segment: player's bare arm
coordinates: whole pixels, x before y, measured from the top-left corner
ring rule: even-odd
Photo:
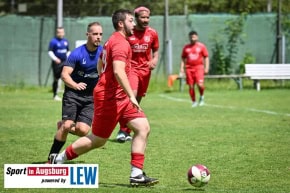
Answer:
[[[209,57],[205,57],[204,60],[205,65],[204,72],[206,74],[208,74],[209,70]]]
[[[51,59],[57,64],[60,64],[61,62],[61,60],[56,56],[55,55],[53,52],[54,51],[49,51],[48,54]]]
[[[130,99],[130,100],[133,104],[138,110],[138,111],[142,111],[141,107],[140,107],[132,90],[127,76],[125,70],[126,63],[122,61],[113,61],[114,74],[118,82],[121,86]]]
[[[184,76],[185,68],[186,58],[182,58],[180,65],[180,76]]]
[[[64,66],[62,72],[61,77],[64,82],[66,85],[67,86],[73,89],[78,90],[85,90],[87,85],[88,84],[82,83],[84,82],[77,83],[70,77],[72,76],[70,76],[73,71],[73,68],[68,66]]]
[[[99,77],[101,75],[103,66],[103,62],[101,58],[98,60],[97,69]]]
[[[158,50],[154,51],[153,50],[152,57],[152,61],[151,59],[148,63],[150,64],[148,64],[150,68],[150,70],[152,70],[156,68],[158,62],[159,54]]]

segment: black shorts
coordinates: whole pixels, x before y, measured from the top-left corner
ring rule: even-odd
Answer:
[[[93,104],[93,96],[91,95],[76,93],[70,90],[65,90],[64,95],[63,93],[62,112],[62,120],[71,120],[75,122],[83,122],[91,126],[93,114],[94,105]]]
[[[64,65],[64,62],[63,62],[59,64],[54,63],[56,62],[52,62],[51,67],[52,65],[53,75],[55,79],[60,79],[61,77],[62,70]]]

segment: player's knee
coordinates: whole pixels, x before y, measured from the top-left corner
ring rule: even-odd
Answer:
[[[201,83],[196,84],[199,86],[197,87],[203,88],[205,86],[203,85],[205,84]]]
[[[106,144],[107,140],[107,139],[97,137],[95,141],[94,140],[92,146],[93,144],[93,148],[98,148],[102,147]]]
[[[74,134],[80,136],[80,137],[85,136],[89,133],[90,129],[90,127],[89,126],[85,126],[84,128],[84,126],[82,127],[77,125],[74,130],[75,131],[72,131]]]
[[[145,121],[146,122],[144,122],[136,127],[135,130],[136,132],[145,136],[148,136],[150,133],[150,127],[149,123]]]
[[[65,132],[74,132],[76,127],[74,122],[70,121],[64,121],[63,126],[64,127],[62,127]]]

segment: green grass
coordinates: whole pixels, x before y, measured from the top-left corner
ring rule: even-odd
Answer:
[[[151,85],[149,93],[143,100],[141,104],[149,119],[151,126],[151,131],[146,155],[145,170],[150,176],[159,178],[160,183],[153,188],[128,188],[128,178],[130,174],[130,143],[120,144],[114,141],[117,129],[103,149],[94,150],[69,163],[96,163],[100,165],[99,189],[4,189],[4,180],[1,174],[0,179],[0,193],[21,192],[42,193],[67,192],[71,193],[82,192],[118,193],[153,192],[175,193],[179,192],[236,193],[285,193],[290,191],[290,136],[290,91],[288,87],[277,88],[269,86],[259,92],[251,88],[250,84],[242,91],[236,89],[235,83],[228,83],[223,88],[217,88],[217,82],[208,85],[205,94],[206,106],[202,107],[192,108],[187,91],[179,93],[175,84],[174,92],[165,92],[165,86]],[[56,128],[56,122],[61,116],[61,103],[52,100],[52,95],[47,88],[26,88],[0,87],[0,137],[1,143],[0,172],[3,174],[4,163],[15,164],[15,163],[24,164],[45,162]],[[196,189],[187,182],[186,175],[188,168],[197,162],[206,165],[211,172],[211,179],[209,184],[201,189]],[[66,145],[75,140],[75,136],[70,135]],[[233,85],[229,90],[229,84]]]

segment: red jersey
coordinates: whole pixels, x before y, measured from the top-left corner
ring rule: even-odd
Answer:
[[[194,43],[196,44],[189,44],[185,45],[182,51],[182,53],[181,57],[186,59],[186,63],[185,65],[186,69],[190,69],[194,67],[195,66],[200,65],[204,65],[204,57],[208,57],[208,53],[207,49],[205,45],[199,42]]]
[[[94,96],[95,100],[107,100],[122,99],[128,96],[127,95],[119,84],[115,77],[113,70],[113,61],[122,61],[126,63],[126,67],[125,70],[128,77],[131,68],[130,64],[131,56],[132,58],[132,53],[130,45],[124,36],[123,36],[118,32],[114,32],[108,40],[104,45],[103,56],[102,54],[103,65],[103,69],[99,81],[94,89]]]
[[[158,35],[157,31],[150,27],[146,27],[144,31],[134,29],[134,34],[128,38],[128,40],[131,46],[132,50],[132,59],[131,63],[132,67],[137,68],[148,68],[147,62],[152,59],[152,50],[155,51],[159,49],[159,44]]]

